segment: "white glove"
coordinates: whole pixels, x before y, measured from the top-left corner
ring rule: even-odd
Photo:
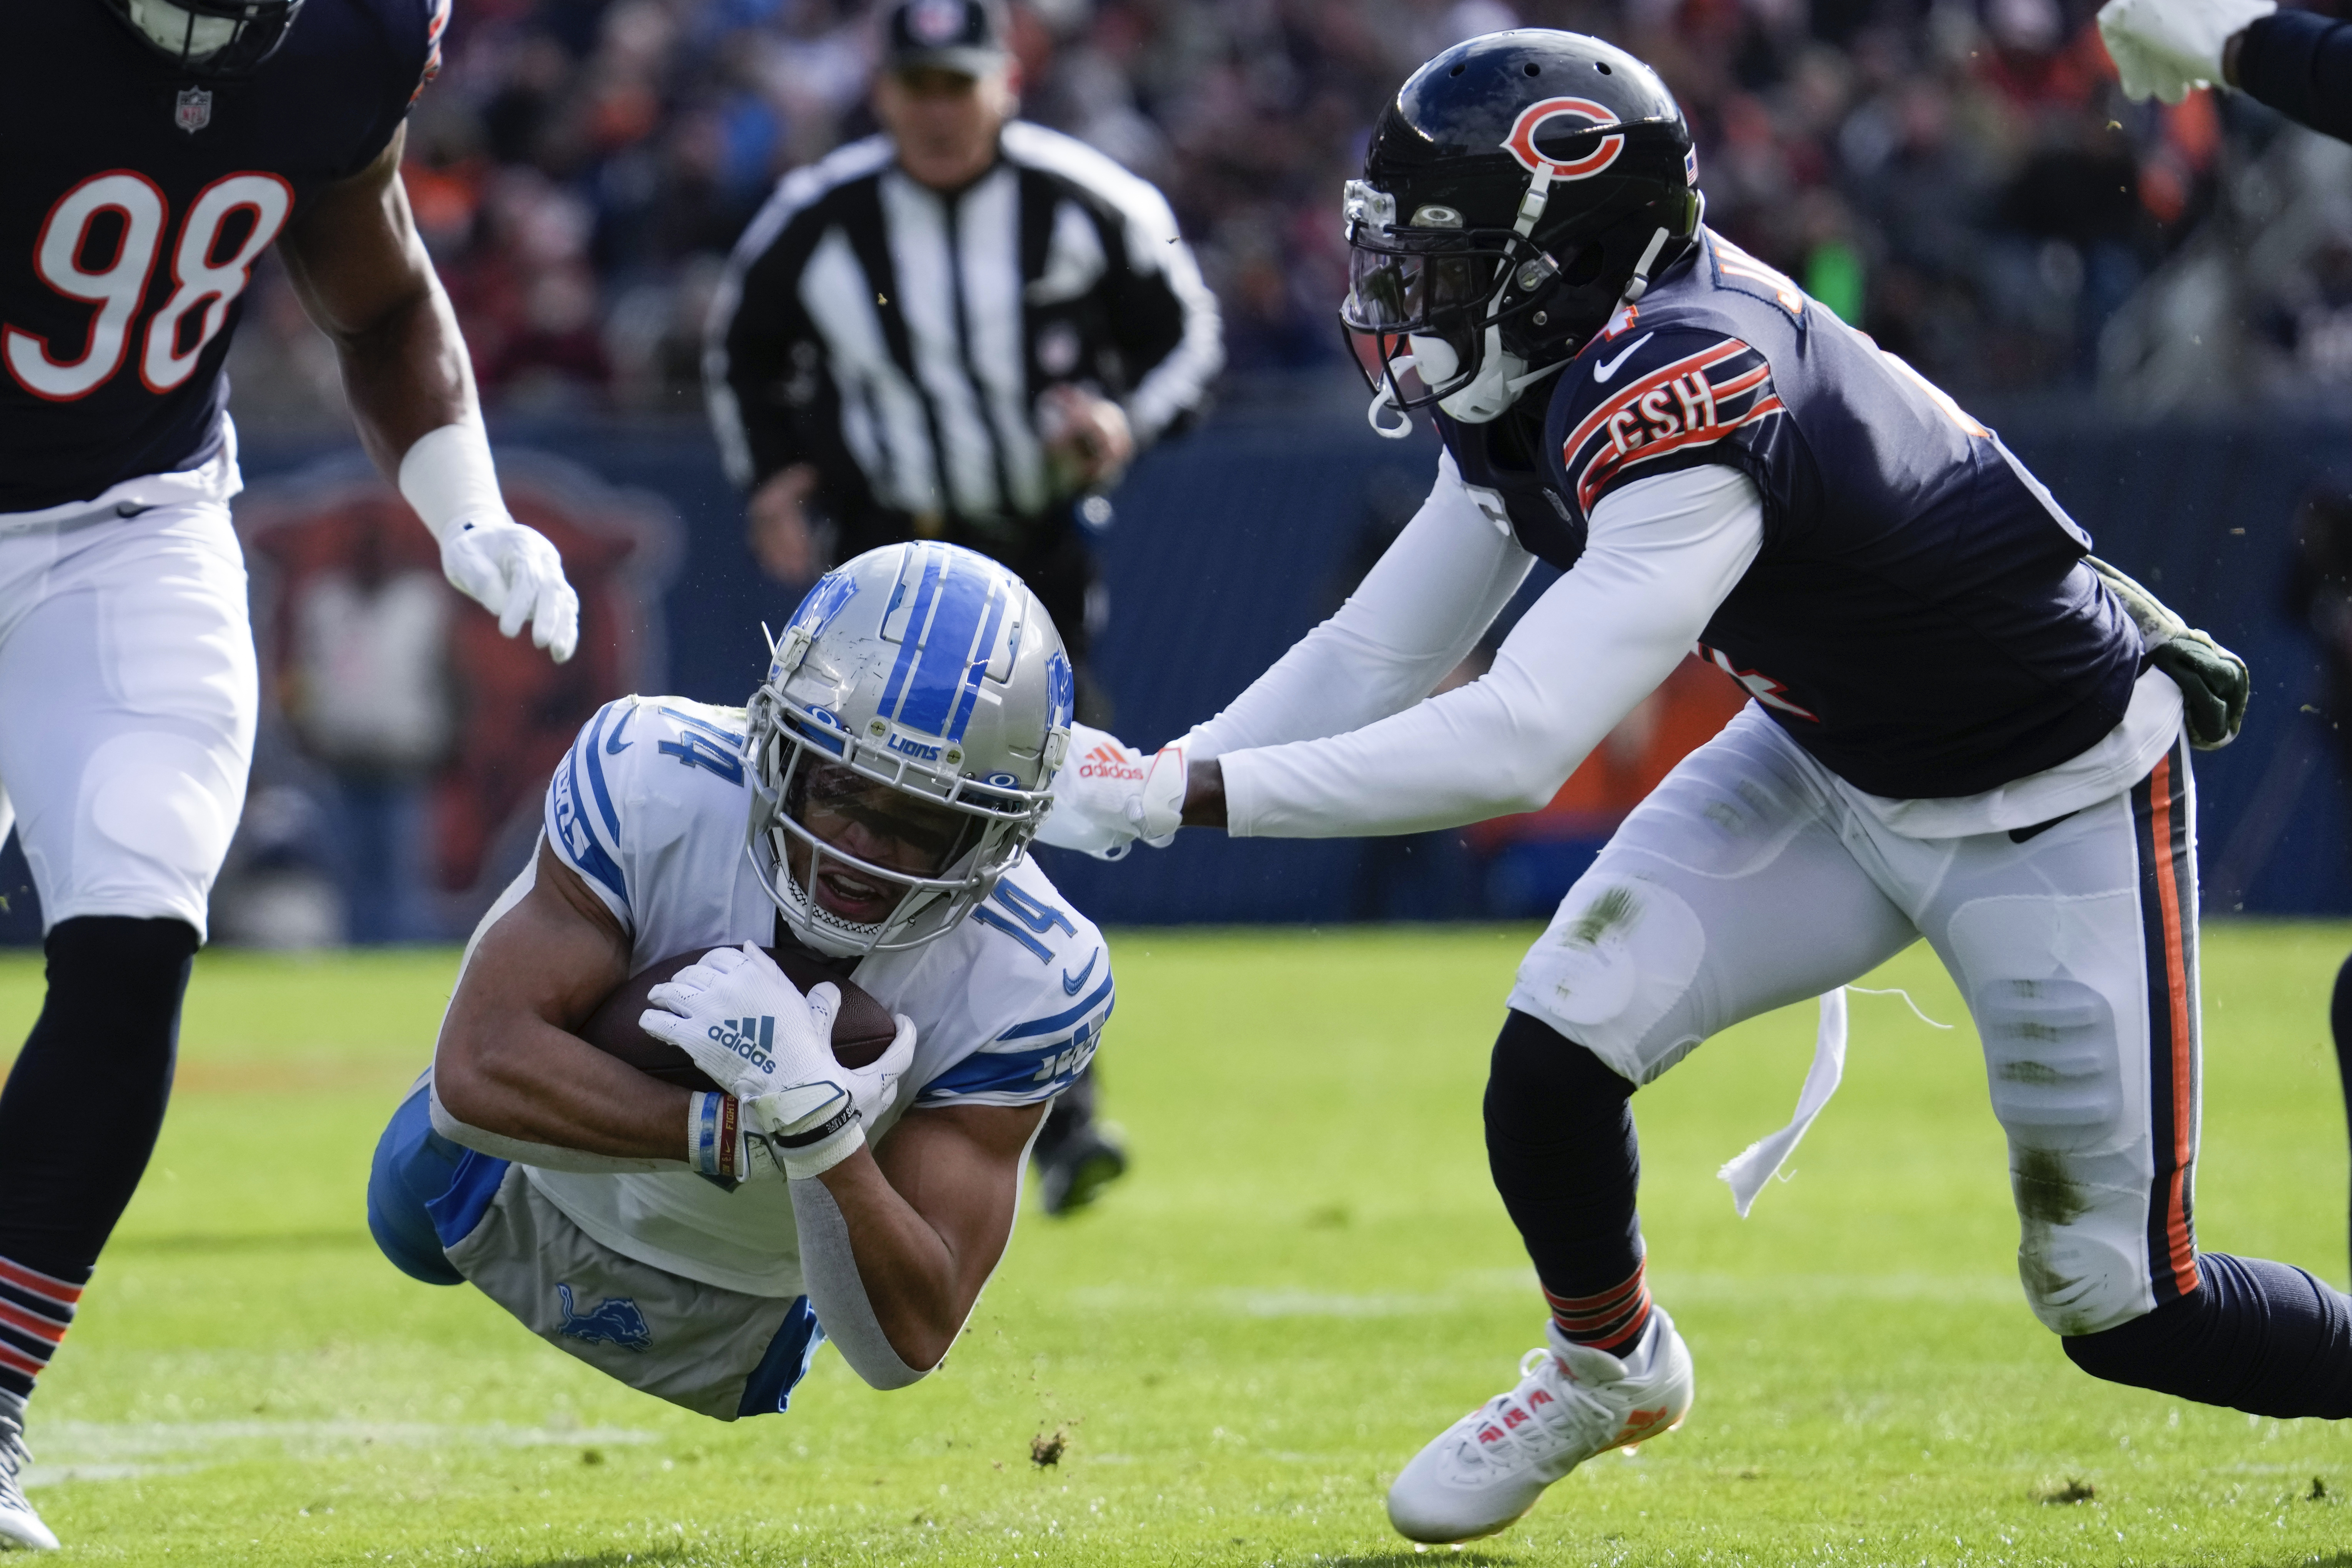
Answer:
[[[1138,838],[1155,847],[1166,847],[1180,826],[1186,791],[1189,737],[1171,742],[1150,758],[1108,732],[1074,723],[1068,756],[1052,784],[1053,803],[1037,836],[1039,843],[1084,851],[1107,861],[1124,858]]]
[[[837,985],[821,983],[803,997],[765,952],[749,942],[740,948],[718,948],[652,990],[638,1023],[646,1033],[681,1049],[727,1094],[740,1102],[740,1137],[762,1142],[790,1179],[812,1178],[853,1154],[865,1142],[853,1082],[857,1075],[834,1058],[829,1039],[841,998]],[[866,1073],[872,1074],[895,1057],[912,1058],[911,1029],[902,1027],[899,1040]],[[739,1160],[732,1175],[748,1174],[749,1163]],[[697,1100],[689,1129],[705,1116]]]
[[[853,1102],[863,1126],[875,1126],[895,1103],[899,1086],[911,1065],[917,1043],[917,1026],[909,1016],[894,1015],[897,1031],[892,1043],[876,1061],[862,1068],[845,1068]]]
[[[556,663],[565,662],[573,655],[578,639],[579,599],[564,575],[560,553],[539,531],[502,515],[460,521],[443,537],[442,563],[448,582],[498,616],[500,634],[513,638],[529,619],[534,645],[549,651]]]
[[[2096,17],[2107,51],[2116,62],[2126,95],[2137,101],[2152,96],[2168,104],[2179,104],[2191,89],[2223,81],[2222,54],[2228,39],[2276,10],[2274,0],[2108,0]]]

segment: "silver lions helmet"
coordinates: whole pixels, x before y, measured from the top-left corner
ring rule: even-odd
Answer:
[[[989,558],[955,545],[919,541],[869,551],[827,574],[808,594],[773,645],[767,677],[747,705],[746,754],[754,784],[746,849],[782,912],[802,941],[840,957],[913,948],[952,930],[1022,857],[1049,806],[1051,781],[1067,748],[1074,704],[1074,676],[1060,637],[1041,604],[1013,573]]]

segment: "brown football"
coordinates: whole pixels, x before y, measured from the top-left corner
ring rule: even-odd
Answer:
[[[680,1049],[645,1033],[637,1020],[648,1005],[647,993],[712,950],[702,947],[656,961],[613,991],[575,1032],[586,1042],[662,1081],[694,1090],[713,1091],[719,1087]],[[866,1067],[879,1058],[893,1041],[897,1028],[890,1012],[862,988],[837,974],[803,951],[773,947],[766,950],[793,984],[804,993],[822,982],[838,985],[843,999],[833,1026],[831,1043],[835,1058],[845,1067]]]

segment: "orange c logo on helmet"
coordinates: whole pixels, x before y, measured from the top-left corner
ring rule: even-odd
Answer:
[[[1547,157],[1537,151],[1534,138],[1540,128],[1554,119],[1573,119],[1587,122],[1576,129],[1583,130],[1621,123],[1612,110],[1591,100],[1569,96],[1543,100],[1521,110],[1502,146],[1531,174],[1548,169],[1553,180],[1571,180],[1593,176],[1612,164],[1623,149],[1624,138],[1621,135],[1606,136],[1592,152],[1572,162],[1563,163]]]

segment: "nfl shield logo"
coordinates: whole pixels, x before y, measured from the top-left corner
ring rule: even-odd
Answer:
[[[208,125],[212,110],[213,94],[206,89],[192,87],[181,90],[176,94],[174,122],[179,129],[192,135]]]

